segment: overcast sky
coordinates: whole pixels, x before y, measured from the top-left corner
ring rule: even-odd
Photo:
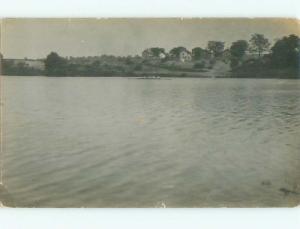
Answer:
[[[133,55],[140,54],[145,48],[152,47],[161,47],[167,50],[177,46],[183,46],[191,49],[198,46],[202,47],[206,47],[208,40],[217,40],[224,41],[226,46],[230,46],[231,42],[240,39],[249,40],[252,33],[262,33],[273,43],[275,39],[286,35],[293,34],[300,36],[300,21],[291,19],[183,19],[85,19],[6,19],[2,21],[1,40],[1,51],[6,58],[43,58],[52,51],[54,51],[63,56],[92,56],[105,54],[120,55]]]

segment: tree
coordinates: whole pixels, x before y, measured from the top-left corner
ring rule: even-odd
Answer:
[[[239,40],[234,42],[233,42],[230,48],[230,54],[232,57],[241,58],[244,56],[246,51],[248,47],[248,42],[244,40]]]
[[[249,51],[251,51],[253,53],[258,53],[259,58],[263,52],[268,50],[270,45],[269,41],[268,39],[263,36],[265,35],[259,34],[253,34],[250,40],[250,44]]]
[[[195,61],[208,58],[209,54],[207,50],[200,47],[195,47],[197,48],[192,49],[192,57],[194,61]]]
[[[3,56],[1,52],[0,55],[0,75],[2,74],[2,70],[3,66],[2,68],[3,62]]]
[[[155,57],[159,57],[162,52],[164,54],[165,53],[165,49],[164,48],[160,48],[156,47],[157,48],[151,48],[151,50],[153,54]]]
[[[52,76],[56,76],[65,75],[66,73],[66,60],[58,55],[57,53],[53,52],[52,52],[46,57],[45,62],[45,67],[46,75]]]
[[[153,57],[158,58],[160,58],[162,54],[165,55],[165,50],[164,48],[154,47],[153,48],[149,48],[145,50],[142,52],[142,56],[145,58]]]
[[[272,53],[271,54],[271,62],[274,66],[283,67],[297,67],[299,66],[300,58],[300,39],[298,36],[294,35],[289,35],[287,38],[286,36],[281,39],[277,41],[271,49]]]
[[[215,57],[219,57],[222,53],[224,50],[225,43],[220,41],[209,41],[207,47],[207,48],[214,56]]]
[[[238,66],[241,61],[243,56],[244,56],[246,51],[248,47],[248,42],[244,40],[240,40],[233,42],[229,50],[230,52],[230,62],[231,68]]]

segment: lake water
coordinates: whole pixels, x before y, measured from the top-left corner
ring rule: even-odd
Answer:
[[[170,80],[147,80],[120,78],[79,78],[15,77],[4,77],[3,82],[3,151],[1,156],[3,161],[3,181],[18,207],[161,207],[276,206],[292,206],[299,202],[300,198],[299,194],[281,192],[281,188],[300,193],[300,80],[254,79],[188,79],[174,78]]]

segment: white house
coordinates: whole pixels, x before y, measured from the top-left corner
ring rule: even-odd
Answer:
[[[159,58],[162,59],[166,58],[166,54],[162,52],[159,54]]]
[[[190,52],[189,51],[181,50],[179,53],[179,60],[182,62],[187,62],[192,60],[192,56]]]

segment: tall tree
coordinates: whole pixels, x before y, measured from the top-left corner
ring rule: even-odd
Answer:
[[[66,60],[62,57],[60,57],[57,53],[53,52],[52,52],[46,57],[45,62],[45,67],[46,75],[52,76],[56,76],[65,75],[66,73]]]
[[[248,42],[244,40],[239,40],[234,42],[233,42],[230,48],[230,54],[232,57],[241,58],[244,56],[246,51],[248,47]]]
[[[220,41],[209,41],[207,45],[207,49],[216,57],[218,57],[223,53],[225,45],[225,43]]]
[[[261,34],[253,34],[251,37],[250,42],[249,40],[250,44],[249,51],[253,53],[258,53],[259,58],[263,52],[268,50],[270,45],[270,43],[268,39],[263,36],[265,35]]]
[[[271,57],[271,61],[274,66],[289,67],[298,67],[300,63],[300,39],[298,36],[294,35],[289,35],[287,38],[286,36],[281,39],[277,41],[271,49],[272,52]]]
[[[195,59],[195,61],[207,58],[208,56],[209,55],[207,50],[200,47],[195,47],[197,48],[192,49],[192,57],[194,61]]]
[[[248,42],[244,40],[239,40],[234,42],[233,42],[229,50],[230,54],[230,64],[232,68],[233,68],[239,65],[248,47]]]

